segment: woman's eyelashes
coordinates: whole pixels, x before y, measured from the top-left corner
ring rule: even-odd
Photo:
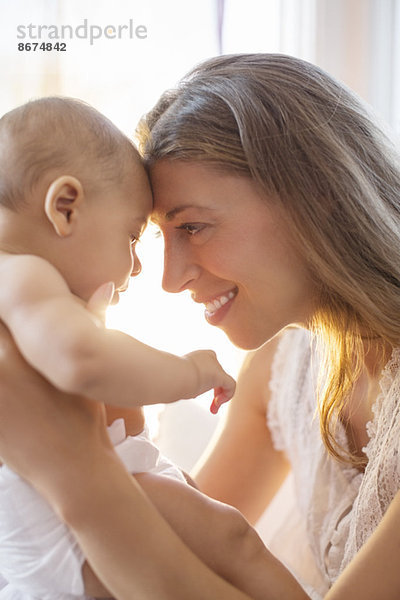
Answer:
[[[193,236],[201,232],[206,226],[205,224],[199,223],[185,223],[176,227],[177,230],[179,230],[183,231],[189,235],[189,236]]]
[[[174,227],[175,231],[184,234],[182,235],[193,237],[199,234],[208,228],[208,225],[204,223],[184,223]],[[153,230],[153,234],[155,238],[159,238],[164,236],[165,234],[169,235],[168,230],[163,230],[159,228]]]

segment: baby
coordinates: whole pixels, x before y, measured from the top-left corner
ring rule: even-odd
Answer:
[[[137,406],[194,397],[211,388],[216,390],[216,406],[233,395],[234,383],[223,371],[210,351],[199,351],[180,357],[155,350],[120,332],[106,330],[89,314],[84,305],[102,284],[108,284],[101,290],[115,303],[120,292],[127,289],[129,278],[140,273],[140,263],[135,254],[135,245],[145,227],[151,208],[150,188],[136,149],[120,131],[92,108],[72,100],[53,98],[32,102],[9,113],[0,120],[0,275],[2,286],[0,317],[10,330],[24,358],[55,386],[62,390],[119,406]]]
[[[101,114],[83,103],[65,98],[46,98],[29,103],[6,114],[0,121],[0,318],[9,329],[23,357],[58,389],[116,406],[109,407],[110,437],[130,472],[152,471],[185,481],[180,471],[160,455],[145,433],[127,437],[124,420],[115,418],[126,413],[129,422],[128,433],[135,434],[143,427],[140,405],[192,398],[214,387],[213,412],[234,393],[234,381],[222,369],[212,351],[199,351],[180,357],[156,350],[120,332],[105,329],[101,320],[88,310],[91,304],[118,302],[119,293],[127,289],[130,277],[138,274],[142,268],[135,252],[135,245],[146,225],[152,205],[150,187],[137,151],[129,139]],[[64,527],[50,514],[43,529],[44,503],[11,471],[4,466],[0,471],[0,570],[6,578],[36,596],[34,582],[49,579],[63,589],[63,580],[70,593],[83,593],[80,571],[83,561],[80,551],[71,546]],[[78,576],[72,576],[68,560],[79,563]],[[117,407],[137,407],[126,412]],[[40,588],[41,599],[47,590]]]
[[[144,432],[140,405],[190,398],[214,387],[213,413],[233,395],[235,384],[231,377],[224,372],[211,351],[197,351],[181,357],[158,351],[118,331],[107,330],[93,308],[117,302],[119,293],[127,289],[129,277],[139,274],[141,267],[134,247],[147,222],[152,206],[149,184],[135,147],[114,125],[92,108],[80,102],[63,98],[48,98],[29,103],[5,115],[0,121],[0,319],[9,329],[22,355],[46,379],[62,391],[88,397],[108,405],[109,434],[117,453],[130,473],[138,473],[137,478],[163,516],[196,554],[220,575],[255,598],[263,598],[267,583],[263,579],[269,557],[260,540],[238,512],[203,495],[187,484],[181,472],[159,453]],[[5,465],[0,470],[0,576],[8,583],[0,593],[0,600],[68,600],[110,596],[92,571],[72,534],[35,490]]]

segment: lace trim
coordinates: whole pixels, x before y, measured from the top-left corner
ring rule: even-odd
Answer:
[[[391,357],[383,369],[379,382],[381,390],[372,408],[373,417],[367,426],[367,432],[370,439],[364,450],[368,458],[368,463],[362,478],[359,492],[354,503],[349,533],[345,549],[341,570],[351,561],[379,524],[389,505],[400,488],[400,469],[399,452],[400,430],[400,348],[394,348]]]
[[[367,445],[362,450],[370,460],[372,451],[372,447],[377,434],[378,425],[378,421],[381,414],[385,398],[389,395],[390,389],[399,370],[400,364],[400,347],[393,349],[391,357],[383,369],[381,374],[379,383],[380,391],[372,407],[372,418],[366,425],[366,429],[369,439]]]
[[[283,335],[273,359],[270,384],[271,394],[267,415],[267,421],[275,449],[287,451],[297,463],[297,468],[303,469],[305,454],[308,461],[305,472],[300,473],[300,482],[316,467],[312,486],[315,491],[322,485],[331,487],[332,493],[323,509],[315,503],[317,498],[302,488],[298,491],[305,499],[311,538],[318,536],[313,545],[321,566],[332,583],[352,559],[378,525],[400,485],[400,348],[394,348],[391,357],[383,369],[379,380],[380,392],[372,408],[372,420],[366,425],[369,441],[364,449],[369,461],[364,474],[351,465],[337,465],[317,473],[317,461],[324,461],[325,452],[315,446],[295,446],[302,437],[300,432],[309,417],[308,410],[312,410],[313,397],[309,397],[310,391],[305,389],[299,406],[304,370],[310,368],[308,339],[305,332],[290,330]],[[348,442],[345,429],[339,422],[337,433],[339,443],[347,448]],[[295,426],[294,437],[287,436],[288,422]],[[335,491],[338,481],[342,481],[343,489]],[[341,510],[337,512],[339,502]]]

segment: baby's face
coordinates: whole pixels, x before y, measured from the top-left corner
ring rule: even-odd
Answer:
[[[128,171],[119,185],[112,187],[108,181],[98,189],[102,190],[93,197],[89,197],[80,217],[81,221],[74,246],[78,249],[74,257],[69,257],[69,272],[66,278],[73,293],[87,300],[100,285],[110,281],[114,282],[116,291],[112,303],[118,302],[119,292],[127,290],[130,277],[139,274],[141,265],[135,251],[135,245],[146,225],[152,206],[152,197],[147,176],[141,165],[135,164]]]

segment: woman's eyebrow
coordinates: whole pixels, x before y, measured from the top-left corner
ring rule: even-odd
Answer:
[[[173,220],[177,215],[184,211],[189,209],[193,209],[199,211],[211,211],[216,210],[211,207],[207,207],[196,205],[190,204],[186,204],[188,205],[182,205],[175,208],[169,211],[165,214],[165,218],[168,222],[169,221]]]
[[[157,225],[164,221],[168,222],[172,221],[175,217],[186,210],[192,209],[201,212],[210,212],[216,210],[212,207],[200,206],[196,204],[186,204],[175,207],[163,215],[157,211],[153,212],[150,218],[151,222]]]

